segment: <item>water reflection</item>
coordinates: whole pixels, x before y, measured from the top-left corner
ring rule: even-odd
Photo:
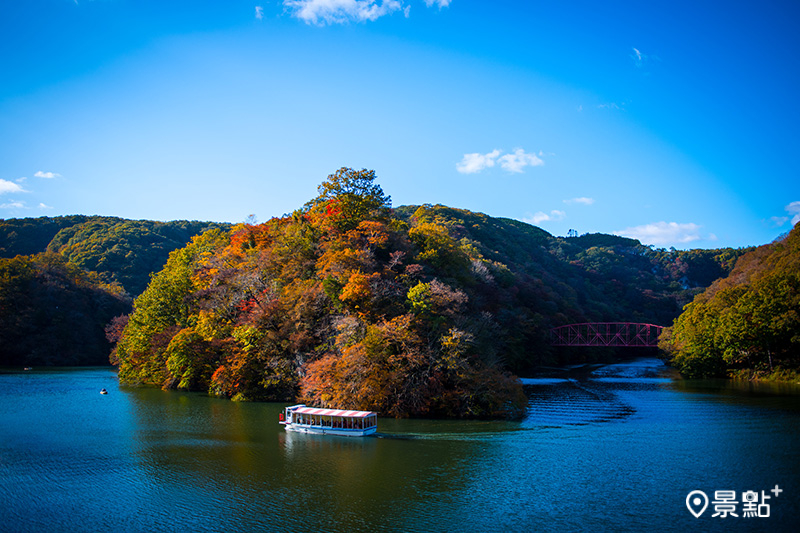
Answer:
[[[467,444],[453,449],[447,441],[465,435],[463,425],[457,434],[449,431],[458,427],[449,421],[442,423],[442,431],[430,433],[432,422],[406,425],[399,421],[385,421],[388,430],[409,429],[413,432],[386,433],[379,438],[354,438],[287,433],[277,422],[281,404],[238,404],[190,394],[165,393],[161,391],[133,389],[128,391],[134,424],[135,455],[151,486],[177,497],[178,508],[213,508],[237,521],[237,528],[252,527],[284,528],[288,525],[306,530],[309,523],[328,531],[362,530],[366,524],[394,524],[399,529],[407,529],[410,510],[423,524],[435,520],[436,511],[428,505],[427,495],[436,494],[439,498],[464,484],[472,462],[479,453]],[[192,485],[191,491],[184,490],[188,480]],[[221,498],[230,490],[235,497]],[[427,438],[416,439],[413,430]],[[438,433],[445,439],[431,438]]]
[[[185,528],[195,531],[249,530],[314,531],[422,531],[639,530],[736,529],[741,522],[698,521],[687,513],[684,499],[690,490],[762,490],[780,484],[786,499],[773,505],[773,518],[762,524],[771,531],[792,530],[790,519],[800,513],[800,396],[778,396],[769,391],[730,387],[729,383],[676,381],[658,360],[642,360],[623,364],[576,368],[565,374],[531,377],[524,384],[530,400],[529,415],[523,422],[380,419],[376,438],[352,438],[286,433],[277,421],[284,404],[235,403],[202,395],[116,387],[109,369],[0,375],[0,496],[6,506],[2,530],[18,531],[111,529],[145,531]],[[106,397],[97,393],[102,386],[110,391]]]
[[[735,395],[740,397],[755,396],[772,396],[795,397],[800,396],[800,384],[781,382],[765,382],[742,380],[706,379],[708,380],[679,380],[674,383],[675,388],[682,391],[714,394]]]

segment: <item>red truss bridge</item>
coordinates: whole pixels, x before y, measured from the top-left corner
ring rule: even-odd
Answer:
[[[656,347],[659,336],[664,327],[652,324],[625,322],[602,322],[600,323],[585,323],[565,325],[551,329],[551,345],[556,346],[594,346],[617,347]]]

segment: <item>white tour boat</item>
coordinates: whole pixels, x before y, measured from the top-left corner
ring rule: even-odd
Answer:
[[[334,409],[312,408],[301,404],[285,408],[284,413],[279,414],[280,423],[285,426],[286,431],[327,435],[354,436],[365,436],[375,433],[377,428],[377,413],[369,411],[341,410]]]

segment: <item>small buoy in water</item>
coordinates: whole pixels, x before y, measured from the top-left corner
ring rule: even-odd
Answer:
[[[102,390],[101,388],[100,394],[107,394],[107,391],[104,387]]]

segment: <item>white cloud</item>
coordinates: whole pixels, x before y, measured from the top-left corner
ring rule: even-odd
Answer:
[[[332,24],[342,24],[350,22],[359,22],[374,21],[383,16],[392,14],[397,11],[402,11],[405,18],[409,18],[411,6],[405,4],[405,0],[283,0],[283,4],[293,15],[309,24],[321,25]],[[424,0],[427,7],[437,7],[441,9],[449,6],[453,0]],[[261,7],[256,7],[256,18],[261,19]]]
[[[654,223],[633,227],[627,228],[623,230],[612,232],[616,235],[638,239],[642,243],[650,245],[662,245],[692,242],[701,239],[699,232],[700,226],[693,223],[686,223],[666,222],[662,221]]]
[[[634,47],[632,49],[634,53],[630,56],[633,59],[634,63],[637,68],[641,68],[647,60],[647,56],[641,52],[641,51]]]
[[[21,186],[16,183],[2,179],[0,179],[0,194],[11,193],[27,192]]]
[[[564,203],[569,204],[574,204],[591,205],[596,201],[592,198],[586,197],[577,197],[570,199],[564,200]]]
[[[309,24],[321,25],[330,24],[339,24],[353,21],[360,22],[373,21],[382,16],[390,14],[403,8],[403,2],[399,0],[284,0],[283,5],[292,11],[293,15]]]
[[[539,166],[544,165],[544,161],[540,157],[535,154],[526,153],[523,149],[519,148],[512,153],[507,154],[500,156],[503,152],[497,149],[485,154],[475,153],[464,154],[461,161],[455,166],[458,172],[467,174],[480,172],[486,168],[494,167],[499,162],[500,166],[508,172],[515,173],[522,173],[524,168],[528,166]],[[538,155],[542,155],[541,151]]]
[[[786,212],[790,215],[792,215],[791,223],[794,225],[800,222],[800,201],[795,201],[788,204],[785,208]]]
[[[523,149],[519,148],[514,151],[514,154],[506,154],[499,158],[500,166],[507,171],[515,173],[521,173],[526,166],[540,166],[544,164],[544,161],[534,154],[527,154]]]
[[[43,203],[39,203],[38,208],[41,209],[53,209],[53,207],[51,206],[49,206]]]
[[[780,227],[791,221],[792,227],[800,221],[800,201],[794,201],[783,207],[787,215],[779,216],[773,216],[769,219],[775,227]]]
[[[659,56],[652,54],[646,54],[639,50],[638,48],[632,47],[633,52],[630,56],[636,68],[641,69],[645,75],[648,75],[649,68],[662,61]]]
[[[559,221],[566,217],[566,213],[559,210],[553,210],[549,213],[547,213],[540,211],[536,213],[530,217],[526,217],[522,219],[525,222],[532,224],[538,224],[542,222],[551,221]]]
[[[456,165],[456,168],[458,172],[466,174],[477,173],[488,167],[493,167],[501,152],[500,150],[496,149],[491,152],[484,154],[474,153],[464,154],[461,162]]]
[[[60,174],[51,172],[38,171],[33,175],[36,177],[48,179],[53,179],[61,176]]]
[[[263,20],[263,7],[261,6],[255,6],[255,18],[259,20]]]
[[[25,206],[24,202],[16,201],[11,201],[10,203],[0,204],[0,209],[23,209],[26,207]]]

